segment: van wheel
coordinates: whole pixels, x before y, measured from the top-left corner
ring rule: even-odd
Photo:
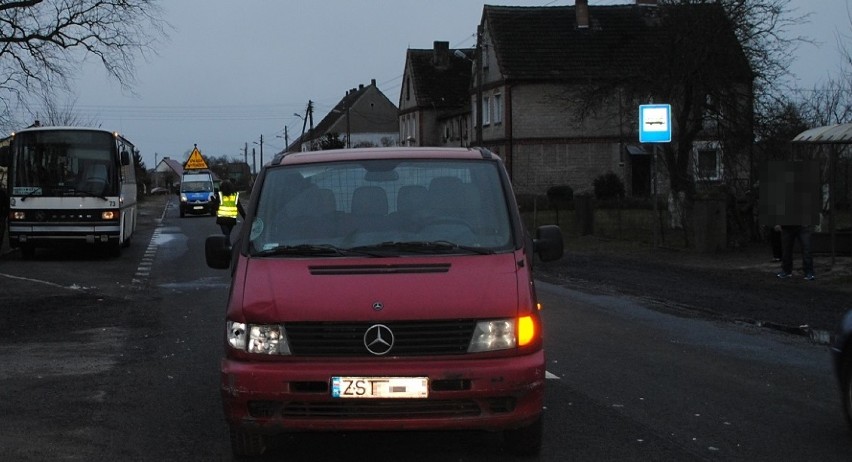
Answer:
[[[513,455],[524,456],[532,456],[537,455],[540,451],[542,442],[543,426],[542,417],[540,417],[533,423],[523,427],[503,431],[505,450]]]
[[[266,450],[266,436],[261,434],[249,431],[235,426],[230,426],[230,437],[232,450],[234,457],[254,457],[262,455]]]
[[[182,206],[180,209],[180,217],[183,218],[185,217],[185,211]]]

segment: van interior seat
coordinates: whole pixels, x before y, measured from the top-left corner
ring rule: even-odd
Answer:
[[[432,180],[429,187],[428,202],[429,207],[435,215],[453,217],[463,219],[469,222],[474,222],[479,213],[480,205],[479,193],[475,185],[464,183],[458,177],[437,177]]]
[[[349,216],[347,222],[347,234],[350,232],[363,232],[386,231],[390,228],[390,218],[388,215],[388,200],[386,191],[380,186],[360,186],[353,191]]]
[[[351,212],[353,216],[378,216],[387,215],[388,211],[388,204],[387,195],[383,188],[376,186],[362,186],[357,188],[353,191],[351,207]]]

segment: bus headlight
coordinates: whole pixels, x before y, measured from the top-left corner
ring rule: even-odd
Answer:
[[[13,211],[11,215],[11,219],[16,220],[22,220],[26,219],[26,213],[23,211]]]
[[[101,219],[104,220],[113,220],[117,219],[118,215],[115,211],[111,210],[105,210],[107,211],[102,211],[101,215]]]

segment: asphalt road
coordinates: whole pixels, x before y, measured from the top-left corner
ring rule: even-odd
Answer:
[[[725,260],[672,252],[648,257],[626,251],[580,251],[580,242],[569,240],[568,253],[561,262],[536,265],[547,330],[548,373],[543,461],[616,459],[621,460],[844,460],[852,448],[824,347],[809,340],[817,328],[799,329],[798,316],[810,325],[829,324],[849,296],[826,277],[813,282],[774,280],[771,261],[747,255],[727,255]],[[165,207],[164,199],[144,204],[138,239],[116,260],[78,251],[40,252],[32,262],[22,262],[16,253],[0,256],[0,394],[0,452],[16,460],[230,460],[230,448],[218,393],[218,360],[221,354],[222,312],[229,281],[227,272],[208,269],[203,261],[203,237],[217,230],[211,217],[178,218],[175,207]],[[499,435],[474,433],[451,436],[440,433],[303,434],[281,438],[265,460],[516,460],[502,452]],[[797,299],[811,310],[793,310]],[[794,326],[791,336],[779,326]]]
[[[852,258],[844,256],[819,255],[815,255],[816,281],[805,281],[799,273],[794,278],[781,280],[776,277],[780,264],[771,260],[769,246],[758,243],[745,248],[713,254],[704,254],[672,249],[651,249],[647,244],[637,245],[602,240],[592,237],[568,239],[565,257],[557,262],[537,263],[536,277],[554,284],[587,292],[603,294],[617,294],[632,297],[660,310],[687,316],[709,318],[754,325],[809,337],[817,343],[828,343],[843,314],[852,307]],[[794,269],[801,263],[796,260]]]

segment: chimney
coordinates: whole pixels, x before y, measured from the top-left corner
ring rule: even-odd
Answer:
[[[433,41],[433,51],[432,64],[438,67],[444,67],[448,66],[449,62],[449,42],[445,41]]]
[[[575,0],[575,7],[577,28],[582,29],[587,29],[589,26],[589,15],[588,0]]]

